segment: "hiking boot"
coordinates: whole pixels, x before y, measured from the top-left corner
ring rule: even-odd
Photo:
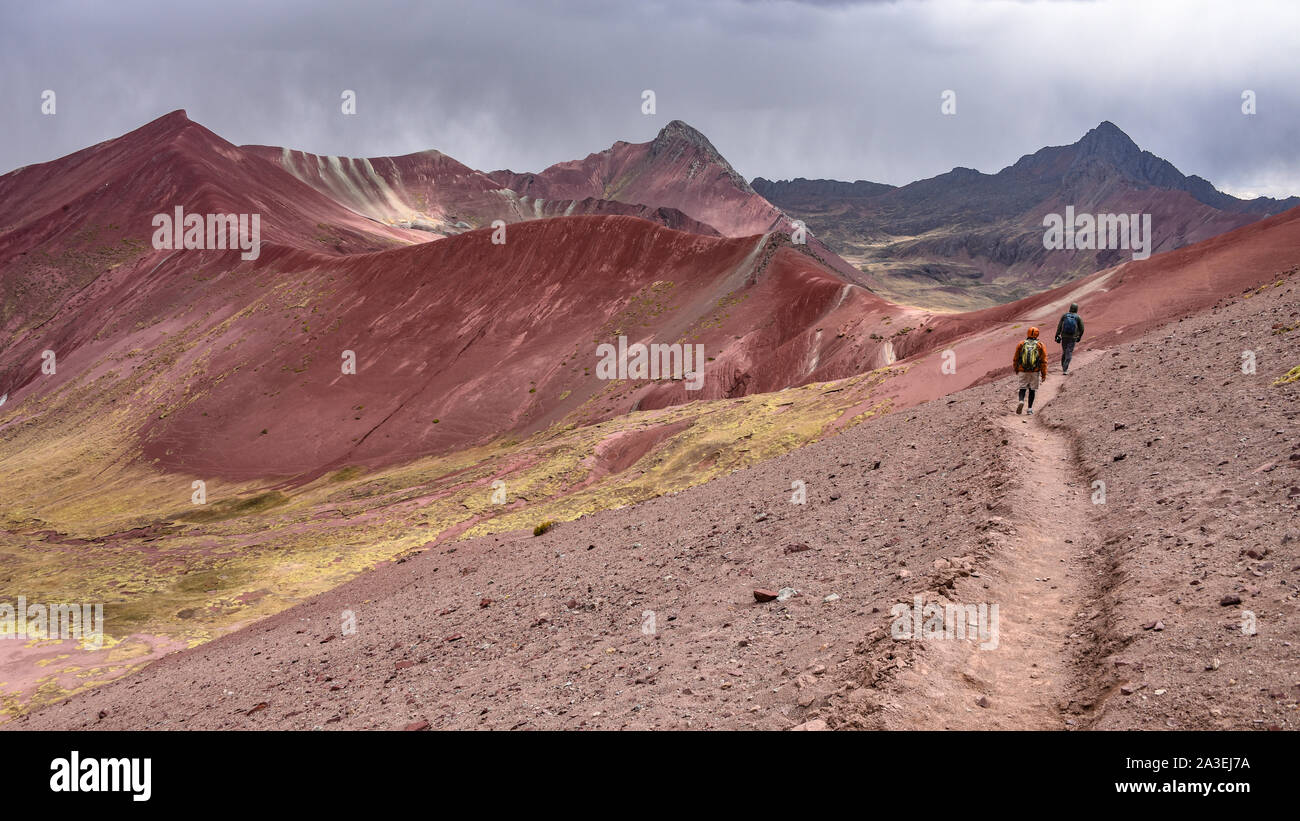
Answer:
[[[1024,400],[1020,400],[1020,401],[1016,408],[1016,413],[1021,414],[1024,408]]]
[[[1027,415],[1033,415],[1034,412],[1032,408],[1029,408],[1027,411]]]

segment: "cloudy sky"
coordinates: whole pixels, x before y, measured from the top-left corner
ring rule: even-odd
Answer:
[[[616,140],[646,141],[673,118],[700,128],[746,178],[825,177],[903,183],[964,166],[991,173],[1042,146],[1071,143],[1103,119],[1113,121],[1143,147],[1235,194],[1300,195],[1300,78],[1296,50],[1300,5],[1293,0],[986,1],[794,2],[787,0],[459,0],[455,2],[146,2],[80,3],[45,0],[0,8],[0,89],[6,114],[0,146],[0,172],[57,157],[123,133],[178,107],[231,142],[285,145],[327,155],[379,156],[437,148],[478,169],[534,170],[603,149]],[[341,113],[342,90],[356,91],[357,115]],[[956,115],[941,114],[941,92],[956,91]],[[41,114],[42,91],[55,91],[56,114]],[[1242,114],[1242,92],[1255,91],[1257,114]],[[642,114],[642,91],[656,92],[656,113]]]

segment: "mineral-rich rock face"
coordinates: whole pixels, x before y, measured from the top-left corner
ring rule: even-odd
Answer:
[[[246,146],[248,152],[277,163],[304,182],[362,215],[393,224],[409,224],[444,236],[486,226],[496,219],[512,222],[549,217],[599,213],[638,216],[694,233],[748,236],[788,225],[789,219],[754,191],[701,133],[684,123],[673,120],[652,142],[636,144],[622,142],[584,159],[560,163],[537,173],[518,173],[506,170],[485,173],[474,170],[437,151],[366,159],[322,156],[266,146]]]
[[[717,229],[723,236],[745,236],[787,226],[789,219],[754,191],[699,131],[678,120],[665,126],[652,142],[635,144],[618,141],[611,148],[579,160],[557,164],[537,174],[517,174],[506,170],[491,173],[494,180],[519,194],[542,199],[574,199],[592,197],[674,208]]]
[[[178,112],[98,147],[0,178],[5,203],[0,248],[0,285],[6,295],[3,383],[7,410],[37,407],[32,401],[65,402],[95,379],[106,380],[85,402],[112,408],[120,422],[131,427],[145,457],[166,468],[239,478],[312,474],[339,462],[377,464],[454,450],[504,434],[532,432],[567,418],[591,423],[633,410],[757,393],[860,373],[886,362],[885,343],[862,329],[864,324],[906,312],[847,282],[812,253],[776,233],[725,237],[672,204],[708,203],[719,192],[755,214],[752,226],[768,227],[780,214],[745,186],[697,132],[676,124],[650,144],[613,149],[604,157],[647,203],[606,197],[560,200],[531,194],[551,184],[574,198],[589,190],[563,180],[577,171],[549,169],[517,194],[433,151],[392,160],[357,161],[232,146]],[[247,261],[231,250],[153,248],[153,215],[173,210],[261,215],[259,258]],[[604,380],[597,376],[597,346],[623,337],[632,343],[702,345],[707,360],[693,390],[681,379]],[[537,207],[500,237],[492,227],[467,231],[465,207]],[[425,203],[428,217],[462,226],[445,239],[383,222],[411,202]],[[39,367],[45,350],[56,353],[58,370],[45,379]]]
[[[433,237],[448,236],[491,225],[496,219],[509,223],[550,217],[599,214],[637,216],[674,229],[711,236],[738,237],[793,229],[792,219],[759,195],[702,134],[682,121],[672,121],[649,143],[619,143],[583,159],[559,163],[535,174],[501,170],[482,174],[437,151],[368,159],[325,157],[266,146],[246,146],[252,154],[274,161],[306,183],[358,213],[387,224],[418,229]],[[818,258],[852,282],[871,286],[872,279],[836,255],[816,236],[808,235],[807,246]]]
[[[434,150],[401,156],[364,159],[329,157],[264,146],[246,146],[248,152],[277,163],[304,182],[357,213],[383,223],[428,232],[427,240],[489,226],[497,219],[509,223],[550,217],[594,214],[638,216],[678,230],[715,236],[719,233],[710,226],[667,205],[620,201],[587,194],[567,198],[541,197],[509,189],[492,178]]]

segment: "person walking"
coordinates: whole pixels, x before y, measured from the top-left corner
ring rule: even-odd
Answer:
[[[1038,327],[1029,327],[1026,338],[1017,346],[1013,360],[1014,371],[1019,377],[1019,402],[1015,412],[1019,414],[1025,409],[1026,395],[1028,400],[1028,414],[1032,415],[1036,391],[1043,380],[1047,378],[1047,353],[1043,344],[1039,341],[1040,331]]]
[[[1082,339],[1084,328],[1083,322],[1078,313],[1079,305],[1075,303],[1070,306],[1069,312],[1062,315],[1058,322],[1054,341],[1062,345],[1062,351],[1061,362],[1063,375],[1068,373],[1074,349],[1076,343]]]

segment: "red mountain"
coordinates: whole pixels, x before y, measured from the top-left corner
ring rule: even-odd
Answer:
[[[358,213],[389,224],[421,229],[445,236],[484,227],[499,219],[508,223],[549,217],[598,214],[637,216],[679,230],[707,235],[748,236],[778,230],[790,233],[793,220],[754,191],[700,132],[680,121],[671,122],[649,143],[616,142],[612,147],[579,160],[556,164],[536,174],[508,171],[478,172],[439,152],[429,151],[402,156],[365,159],[326,157],[266,146],[245,146],[248,151],[276,162],[306,183]],[[852,281],[870,285],[871,280],[810,235],[806,242],[817,257]]]
[[[583,195],[565,199],[542,199],[513,192],[493,179],[435,150],[401,156],[360,159],[318,155],[267,146],[245,146],[244,151],[277,163],[305,183],[357,213],[384,223],[447,236],[483,227],[499,219],[509,223],[548,217],[591,214],[639,216],[679,230],[716,236],[716,230],[672,208]]]
[[[187,213],[260,213],[261,245],[287,247],[334,256],[379,250],[422,240],[421,234],[374,223],[352,212],[257,157],[248,154],[175,111],[123,137],[101,143],[55,161],[23,167],[0,177],[0,329],[11,344],[33,325],[75,309],[74,301],[124,273],[118,268],[130,260],[147,259],[159,265],[169,253],[152,251],[153,215],[172,214],[178,205]]]
[[[342,178],[328,174],[311,179],[317,189],[258,154],[231,145],[177,113],[93,149],[0,178],[6,203],[38,202],[36,219],[9,205],[3,214],[10,227],[0,238],[0,280],[7,294],[23,297],[33,280],[44,284],[43,302],[14,298],[3,352],[8,411],[24,414],[77,395],[82,412],[104,403],[134,428],[145,456],[166,467],[237,477],[310,473],[334,464],[391,462],[544,427],[567,417],[588,423],[642,407],[735,396],[852,375],[888,362],[888,342],[855,331],[864,323],[902,312],[838,276],[807,250],[778,235],[721,238],[678,232],[627,215],[540,219],[511,227],[506,244],[494,244],[490,228],[385,251],[375,249],[428,234],[381,225],[343,205],[378,207],[382,175],[337,201],[322,194]],[[621,336],[630,342],[702,344],[709,360],[701,390],[687,391],[681,382],[608,382],[595,378],[596,346]],[[262,213],[261,257],[245,261],[234,251],[153,250],[151,219],[178,204],[188,212]],[[436,155],[418,155],[464,182],[458,190],[471,193],[484,178]],[[44,349],[58,354],[57,375],[39,372]],[[357,374],[341,373],[344,351],[356,353]],[[321,161],[324,168],[365,169],[374,165]],[[92,381],[111,376],[97,391],[82,393]],[[50,269],[73,272],[62,280],[46,276]]]
[[[788,218],[757,194],[699,131],[676,119],[663,128],[652,142],[634,144],[618,141],[610,148],[582,159],[558,164],[536,174],[520,174],[509,171],[492,171],[491,179],[523,196],[548,199],[579,199],[588,197],[672,207],[714,227],[724,236],[746,236],[788,226]]]

